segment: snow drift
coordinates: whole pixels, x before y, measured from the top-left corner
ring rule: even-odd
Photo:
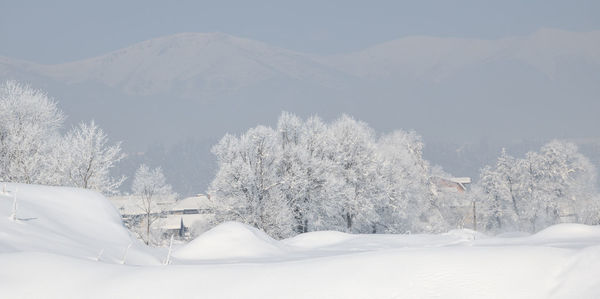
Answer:
[[[122,224],[119,214],[106,198],[99,193],[82,189],[63,187],[54,187],[20,184],[0,184],[0,253],[21,252],[39,252],[50,253],[88,259],[100,259],[107,262],[121,262],[129,245],[131,244],[127,259],[131,263],[145,264],[158,263],[156,259],[144,251],[147,251],[129,232]],[[15,222],[9,217],[12,213],[15,192],[17,200],[17,211]]]
[[[253,227],[243,224],[235,222],[225,222],[204,233],[186,245],[174,252],[173,256],[179,259],[198,260],[222,259],[251,258],[270,257],[283,254],[284,250],[281,244],[263,232]]]
[[[506,234],[501,237],[490,237],[468,230],[455,230],[445,234],[385,235],[353,235],[337,232],[311,232],[278,242],[257,229],[239,223],[229,222],[216,227],[174,252],[174,264],[160,265],[164,252],[155,251],[135,242],[124,265],[120,262],[125,248],[132,243],[132,238],[122,225],[117,212],[104,197],[96,193],[79,189],[7,184],[8,191],[0,196],[0,298],[166,298],[192,297],[213,298],[496,298],[599,298],[600,291],[600,227],[570,224],[557,225],[530,236],[519,234]],[[13,221],[10,217],[15,189],[18,197],[18,220]],[[103,247],[106,251],[99,260],[95,257]]]

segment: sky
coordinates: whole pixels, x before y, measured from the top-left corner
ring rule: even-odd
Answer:
[[[472,0],[444,1],[354,1],[350,0],[316,1],[311,0],[295,1],[124,1],[114,0],[94,1],[60,0],[52,1],[0,0],[0,55],[47,64],[67,62],[95,56],[155,37],[182,32],[221,32],[262,41],[277,46],[303,52],[322,54],[342,53],[361,49],[377,43],[412,35],[448,36],[491,39],[508,36],[526,35],[541,28],[554,28],[572,31],[587,31],[600,30],[600,1],[513,0],[497,1]]]

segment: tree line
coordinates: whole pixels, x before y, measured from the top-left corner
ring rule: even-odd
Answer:
[[[239,136],[227,135],[212,149],[217,158],[218,170],[209,191],[213,200],[218,221],[235,220],[255,226],[278,238],[283,238],[302,232],[322,230],[337,230],[352,233],[381,233],[438,232],[444,229],[441,206],[432,177],[433,169],[423,157],[423,141],[415,132],[398,131],[378,137],[366,123],[344,116],[329,124],[316,117],[311,117],[304,121],[293,114],[284,112],[279,118],[276,128],[258,126]]]
[[[595,186],[597,171],[590,161],[583,155],[579,153],[575,144],[555,140],[543,145],[539,152],[532,151],[527,153],[524,158],[516,158],[507,154],[503,149],[495,165],[484,167],[481,172],[480,180],[474,191],[475,198],[481,207],[480,211],[485,231],[496,231],[517,230],[534,232],[549,225],[560,223],[565,221],[592,224],[598,224],[600,220],[600,199]]]
[[[0,85],[0,181],[74,187],[95,190],[108,196],[117,194],[126,177],[110,174],[117,164],[125,157],[119,143],[110,144],[107,135],[93,122],[80,124],[61,134],[65,117],[55,101],[42,91],[16,81],[8,81]],[[131,190],[136,200],[135,204],[143,213],[143,217],[139,221],[127,225],[137,236],[147,244],[158,244],[162,237],[161,232],[152,226],[158,218],[161,210],[156,204],[161,201],[174,199],[177,195],[167,183],[161,168],[150,169],[142,163],[135,173]]]
[[[0,85],[0,177],[1,181],[76,187],[96,190],[105,194],[115,194],[126,177],[113,177],[109,171],[124,157],[119,143],[109,144],[107,135],[93,121],[75,126],[65,134],[61,134],[65,117],[55,101],[42,91],[15,81],[8,81]]]
[[[416,132],[399,130],[386,134],[378,134],[365,123],[345,115],[328,123],[315,116],[303,119],[285,111],[279,118],[276,127],[257,126],[239,135],[226,134],[212,149],[217,161],[217,172],[209,188],[216,222],[235,220],[257,227],[277,238],[285,238],[299,233],[322,230],[335,230],[353,233],[401,233],[440,232],[459,227],[472,227],[482,231],[495,232],[514,230],[535,232],[549,225],[567,221],[591,224],[600,224],[600,200],[595,185],[597,170],[573,143],[555,140],[517,159],[503,150],[495,164],[483,168],[478,182],[466,193],[450,192],[439,184],[440,178],[452,177],[439,167],[431,165],[423,156],[424,141]],[[115,195],[126,177],[111,175],[111,171],[124,156],[119,143],[110,144],[106,135],[94,122],[80,124],[61,134],[65,117],[52,98],[42,91],[14,81],[8,81],[0,85],[0,181],[78,187],[96,190],[107,195]],[[135,229],[146,242],[150,242],[157,201],[175,197],[160,168],[151,169],[141,164],[133,183],[132,192],[139,197],[147,217]]]
[[[472,227],[482,231],[495,232],[518,230],[534,232],[549,225],[567,221],[594,224],[600,223],[599,197],[594,184],[596,170],[586,157],[579,153],[575,144],[561,141],[553,141],[543,146],[539,152],[529,152],[524,159],[513,158],[503,151],[496,165],[483,167],[480,179],[468,193],[450,192],[438,183],[440,178],[452,177],[439,168],[432,166],[423,157],[423,140],[416,132],[397,131],[379,136],[365,123],[345,115],[328,124],[315,116],[305,120],[285,111],[279,118],[276,128],[257,126],[238,136],[226,134],[212,150],[217,157],[218,171],[210,186],[217,222],[228,220],[240,221],[262,229],[274,237],[283,238],[308,231],[335,230],[353,233],[433,233],[459,227]]]

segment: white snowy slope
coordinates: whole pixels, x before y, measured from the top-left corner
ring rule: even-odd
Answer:
[[[221,33],[181,33],[140,42],[98,57],[57,65],[37,65],[37,72],[58,81],[69,84],[85,82],[94,82],[122,90],[130,94],[147,95],[182,89],[191,96],[224,90],[234,90],[274,79],[287,78],[294,80],[312,80],[325,84],[334,80],[328,69],[315,61],[307,55],[271,46],[261,42],[237,37]]]
[[[79,259],[94,260],[99,259],[106,262],[117,263],[121,262],[127,248],[131,244],[128,254],[127,261],[132,264],[160,264],[159,260],[153,256],[151,251],[137,241],[122,224],[118,211],[101,195],[95,192],[80,189],[63,187],[54,187],[20,184],[8,184],[0,183],[0,255],[28,252],[32,252],[61,255]],[[14,200],[16,194],[16,220],[12,220]]]
[[[182,248],[179,249],[173,253],[173,257],[182,261],[199,260],[219,260],[251,258],[266,258],[280,256],[287,253],[281,243],[273,239],[265,233],[255,228],[236,222],[226,222],[201,235]]]
[[[67,125],[94,119],[115,140],[124,140],[128,151],[142,152],[159,140],[167,147],[186,139],[217,139],[227,132],[239,132],[257,124],[271,121],[283,110],[306,116],[316,114],[328,120],[346,113],[372,124],[378,129],[387,131],[402,127],[416,130],[432,141],[460,136],[466,140],[498,131],[497,139],[550,138],[565,127],[564,121],[569,120],[567,136],[594,136],[597,118],[592,112],[600,109],[600,101],[596,101],[600,88],[600,32],[574,32],[546,29],[528,35],[490,40],[413,36],[387,42],[360,51],[329,56],[312,55],[280,48],[262,42],[220,33],[184,33],[150,39],[93,58],[53,65],[45,65],[0,57],[0,81],[14,79],[29,83],[55,97],[68,116]],[[189,178],[202,188],[208,178]],[[441,126],[426,121],[431,119],[453,125]],[[457,114],[464,122],[456,122]]]
[[[468,75],[463,74],[496,62],[507,65],[511,72],[521,71],[523,66],[531,67],[552,80],[561,72],[576,72],[582,64],[595,70],[600,66],[600,31],[586,32],[572,32],[553,29],[542,29],[527,36],[502,38],[494,40],[411,36],[383,43],[355,52],[324,56],[307,54],[272,46],[262,42],[221,33],[183,33],[151,39],[96,57],[62,64],[44,65],[0,57],[0,79],[15,78],[28,81],[40,76],[54,80],[50,85],[59,83],[63,84],[90,83],[107,86],[131,95],[149,95],[169,93],[191,97],[222,91],[232,91],[259,85],[267,81],[287,79],[296,82],[311,82],[319,86],[330,87],[355,85],[354,79],[420,80],[438,82],[448,78],[460,78]]]
[[[551,79],[555,79],[559,71],[573,71],[580,63],[596,67],[600,66],[600,31],[579,33],[553,29],[541,29],[528,36],[507,38],[492,40],[418,36],[408,37],[379,44],[353,53],[337,55],[328,58],[329,64],[359,77],[377,79],[386,78],[410,78],[438,82],[451,77],[461,77],[462,73],[499,61],[505,65],[518,64],[531,67]]]
[[[103,197],[91,192],[73,189],[8,184],[9,189],[18,188],[20,220],[10,220],[12,200],[4,195],[0,202],[0,298],[366,298],[599,298],[600,289],[600,227],[571,224],[553,226],[533,235],[513,234],[491,237],[469,230],[454,230],[440,235],[353,235],[337,232],[312,232],[277,242],[258,230],[239,223],[228,222],[216,227],[174,251],[172,265],[158,265],[156,258],[143,259],[154,251],[141,247],[131,248],[138,256],[122,265],[113,257],[97,260],[90,258],[93,248],[102,247],[117,249],[131,241],[120,225],[117,213]]]

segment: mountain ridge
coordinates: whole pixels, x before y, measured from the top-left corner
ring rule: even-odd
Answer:
[[[166,165],[162,156],[148,157],[134,161],[124,173],[130,176],[141,161],[164,167],[171,177],[186,173],[177,189],[201,192],[212,177],[210,146],[226,133],[239,133],[259,124],[275,125],[277,116],[284,110],[306,117],[316,114],[329,121],[345,113],[367,122],[378,132],[389,132],[397,129],[416,130],[429,145],[449,141],[460,144],[489,140],[495,144],[509,144],[510,140],[598,137],[600,102],[600,31],[582,33],[557,30],[541,30],[530,35],[490,40],[417,36],[401,38],[353,52],[333,55],[314,55],[285,49],[262,42],[221,33],[184,33],[156,38],[93,57],[62,64],[44,65],[0,56],[0,80],[15,79],[29,83],[56,98],[68,117],[67,125],[93,119],[115,140],[124,140],[123,148],[128,152],[161,151],[159,147],[169,148],[186,140],[198,141],[199,145],[181,145],[185,150]],[[445,169],[455,174],[476,173],[481,166],[475,152],[468,157],[455,157],[433,149],[428,157],[435,164],[455,166]]]
[[[276,78],[287,77],[293,80],[310,80],[329,87],[336,85],[341,88],[346,87],[339,81],[350,80],[375,80],[392,76],[436,82],[441,81],[470,66],[504,59],[515,60],[534,67],[551,79],[558,73],[557,60],[566,57],[575,57],[596,65],[600,64],[600,31],[584,32],[574,32],[552,29],[543,29],[526,36],[486,40],[482,39],[424,36],[410,36],[381,43],[354,52],[323,56],[298,52],[270,45],[263,42],[222,33],[200,33],[188,32],[163,36],[136,43],[95,57],[59,64],[42,64],[0,56],[0,75],[8,77],[15,72],[27,72],[72,84],[88,81],[100,82],[111,88],[119,88],[131,95],[149,95],[167,92],[175,86],[174,82],[189,82],[185,86],[202,86],[193,91],[213,90],[222,91],[239,89]]]

